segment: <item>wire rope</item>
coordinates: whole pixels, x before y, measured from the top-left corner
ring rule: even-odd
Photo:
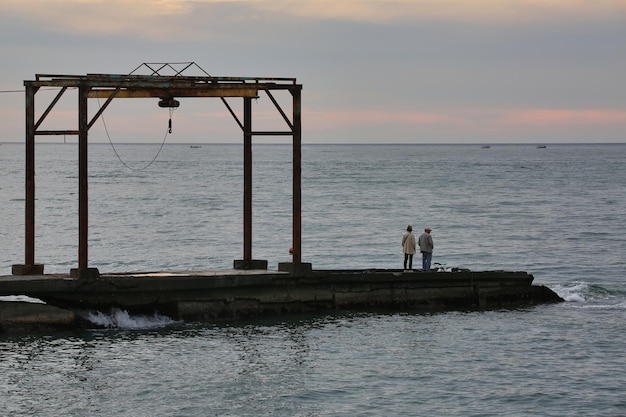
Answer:
[[[170,135],[172,131],[171,125],[172,127],[171,121],[174,108],[169,108],[169,123],[162,141],[159,148],[157,152],[150,162],[144,166],[139,168],[133,167],[123,160],[114,145],[110,136],[107,125],[104,118],[103,114],[99,116],[102,118],[103,126],[109,142],[119,162],[127,168],[133,171],[143,171],[150,167],[156,160],[160,154],[163,148],[169,133]],[[99,98],[98,103],[100,107]]]

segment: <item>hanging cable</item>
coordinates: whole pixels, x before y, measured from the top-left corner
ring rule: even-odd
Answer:
[[[168,127],[158,150],[154,157],[149,163],[142,167],[138,168],[133,167],[128,164],[122,159],[114,145],[111,139],[103,114],[100,116],[102,120],[105,131],[109,142],[116,156],[121,163],[127,168],[134,171],[141,171],[145,170],[149,167],[155,162],[162,150],[166,141],[168,134],[172,134],[172,120],[173,108],[169,108],[169,118]],[[98,104],[100,108],[100,102],[98,98]]]

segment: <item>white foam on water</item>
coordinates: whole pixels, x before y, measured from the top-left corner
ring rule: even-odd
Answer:
[[[555,285],[552,289],[562,298],[567,302],[583,302],[587,301],[587,296],[589,293],[589,284],[582,282],[575,282],[570,284],[562,285]]]
[[[10,296],[4,296],[0,297],[0,301],[20,302],[24,302],[40,304],[45,304],[45,302],[41,300],[34,298],[22,295],[14,295]]]
[[[176,323],[176,321],[167,316],[161,315],[156,313],[152,315],[130,315],[127,310],[122,310],[114,307],[109,313],[104,313],[99,311],[86,313],[82,316],[92,323],[101,327],[114,329],[149,329],[162,327]]]
[[[626,308],[626,302],[623,297],[601,287],[597,285],[593,285],[582,281],[575,281],[570,283],[559,285],[555,285],[552,289],[567,302],[578,303],[580,308],[589,309],[616,309],[621,310]]]

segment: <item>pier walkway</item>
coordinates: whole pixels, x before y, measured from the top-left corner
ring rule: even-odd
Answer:
[[[41,300],[48,305],[73,311],[107,311],[114,307],[137,313],[161,313],[178,320],[199,321],[246,318],[267,315],[338,310],[376,311],[381,310],[401,311],[405,310],[436,311],[456,309],[486,309],[514,307],[564,301],[546,286],[533,285],[533,276],[525,272],[494,271],[414,272],[384,269],[348,270],[315,270],[300,274],[268,270],[233,270],[127,272],[123,273],[105,273],[91,279],[78,279],[66,274],[0,276],[0,296],[23,295]]]

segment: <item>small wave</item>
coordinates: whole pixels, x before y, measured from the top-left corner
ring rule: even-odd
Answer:
[[[575,282],[562,285],[555,285],[552,289],[563,299],[568,302],[585,302],[587,299],[589,287],[588,283],[580,282]]]
[[[551,289],[567,302],[584,302],[604,300],[612,297],[611,292],[600,286],[596,285],[592,285],[588,283],[580,281],[574,281],[569,283],[556,285]]]
[[[82,317],[92,323],[102,328],[115,329],[150,329],[164,327],[178,322],[166,316],[155,313],[152,315],[131,315],[125,310],[114,308],[108,313],[104,313],[99,311],[83,313]]]
[[[583,309],[587,309],[618,310],[622,310],[626,309],[626,301],[619,301],[621,302],[614,301],[614,302],[594,304],[591,304],[582,306]]]

